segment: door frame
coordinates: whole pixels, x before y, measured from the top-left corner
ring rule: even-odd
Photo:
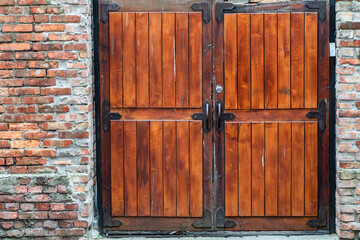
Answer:
[[[102,174],[103,168],[101,161],[102,157],[101,146],[102,148],[101,133],[102,129],[101,124],[101,101],[100,96],[101,92],[100,85],[101,81],[100,76],[101,71],[100,66],[100,35],[99,33],[100,29],[99,18],[101,11],[99,4],[105,0],[93,0],[93,22],[94,26],[93,30],[94,48],[94,72],[95,94],[94,102],[95,104],[95,108],[96,160],[96,183],[97,183],[95,199],[95,206],[98,219],[100,233],[103,235],[124,235],[131,234],[162,235],[165,233],[154,231],[129,232],[119,231],[112,231],[104,230],[103,225],[105,219],[109,218],[108,213],[102,211],[103,204],[102,189],[103,178]],[[330,233],[335,232],[335,178],[336,174],[335,169],[335,108],[335,59],[330,57],[330,77],[329,116],[330,144],[329,153],[330,151],[330,162],[328,174],[330,180],[329,185],[330,192],[329,201],[329,218]],[[258,234],[258,232],[247,232],[225,231],[218,232],[205,232],[177,233],[177,234],[189,236],[240,236]],[[335,0],[331,0],[327,2],[327,15],[330,19],[330,41],[333,41],[335,21]],[[312,232],[295,231],[287,232],[283,232],[284,235],[295,234],[327,234],[329,230],[320,230]]]

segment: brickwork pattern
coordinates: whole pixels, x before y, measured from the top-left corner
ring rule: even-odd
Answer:
[[[26,239],[43,237],[61,239],[68,237],[75,239],[85,239],[94,217],[94,206],[93,193],[94,175],[93,146],[94,138],[93,123],[92,30],[92,0],[0,0],[0,209],[0,238],[16,237]]]
[[[336,36],[337,54],[336,94],[337,100],[337,127],[336,131],[337,137],[337,185],[336,194],[337,232],[340,238],[349,239],[358,239],[360,230],[360,150],[360,68],[360,1],[356,0],[352,1],[336,1],[336,21],[337,32]]]

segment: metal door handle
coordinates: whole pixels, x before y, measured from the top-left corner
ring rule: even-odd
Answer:
[[[206,101],[203,106],[203,112],[201,113],[194,113],[191,117],[192,119],[197,120],[202,120],[203,124],[203,128],[205,133],[208,133],[211,129],[211,106],[209,102],[210,101]]]
[[[215,107],[216,109],[215,118],[216,116],[216,129],[219,133],[224,129],[225,121],[226,120],[233,120],[236,116],[232,113],[225,113],[224,110],[224,103],[220,100],[219,99],[216,103]]]

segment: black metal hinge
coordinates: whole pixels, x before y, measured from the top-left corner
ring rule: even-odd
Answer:
[[[309,220],[307,223],[308,226],[313,227],[326,227],[327,225],[327,211],[326,207],[321,207],[319,210],[318,219]]]
[[[113,219],[111,219],[111,213],[109,209],[110,208],[104,207],[103,210],[103,226],[106,227],[120,227],[118,226],[122,225],[121,221]]]
[[[198,3],[195,3],[191,5],[191,9],[195,11],[202,11],[202,17],[203,21],[205,24],[210,22],[211,18],[211,14],[210,3],[206,2],[202,2]]]
[[[206,133],[210,132],[211,128],[211,107],[209,101],[206,101],[203,106],[203,112],[201,113],[195,113],[192,115],[191,116],[192,119],[197,120],[202,120],[203,124],[203,128],[205,133]]]
[[[208,209],[206,209],[204,213],[204,218],[201,220],[195,220],[192,224],[193,227],[196,228],[211,228],[212,226],[212,215],[210,210]]]
[[[326,129],[327,115],[327,103],[326,99],[323,99],[319,102],[318,107],[318,111],[313,111],[306,114],[306,118],[307,117],[310,119],[318,119],[318,127],[320,131],[321,132],[322,132]]]
[[[120,5],[116,3],[101,3],[100,8],[100,17],[102,22],[104,23],[108,22],[109,16],[109,11],[116,11],[120,9]]]
[[[225,220],[225,213],[223,209],[221,208],[217,210],[216,217],[216,227],[219,228],[232,228],[236,226],[236,222],[231,220]]]
[[[110,104],[106,99],[103,103],[102,108],[103,117],[102,120],[103,126],[103,130],[106,132],[108,132],[110,128],[110,121],[113,120],[120,120],[122,116],[118,113],[111,113],[110,110]]]
[[[231,2],[219,2],[215,4],[215,18],[218,23],[221,23],[223,21],[224,17],[224,11],[228,10],[233,10],[235,8],[235,4]]]

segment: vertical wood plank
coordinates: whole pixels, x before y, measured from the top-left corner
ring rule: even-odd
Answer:
[[[163,63],[162,67],[163,89],[167,90],[163,92],[163,107],[175,107],[175,47],[175,13],[162,13],[162,61]]]
[[[162,52],[161,19],[161,13],[149,13],[149,65],[150,63],[149,72],[150,99],[150,107],[162,107],[162,94],[163,90],[162,85]]]
[[[226,216],[237,216],[238,214],[238,155],[238,147],[237,143],[238,135],[238,127],[237,123],[226,123],[225,126],[225,212]]]
[[[138,210],[137,201],[137,146],[136,141],[137,143],[136,135],[137,137],[136,130],[136,121],[124,121],[124,139],[127,139],[124,142],[124,177],[125,211],[125,216],[137,216],[137,208]]]
[[[203,149],[202,142],[202,121],[190,121],[190,217],[201,217],[203,212],[203,158],[202,153]]]
[[[283,109],[290,108],[291,104],[290,95],[291,97],[290,74],[291,76],[290,51],[290,44],[291,46],[290,37],[290,13],[278,13],[278,73],[278,108]]]
[[[318,16],[317,18],[317,13],[305,13],[305,108],[317,108],[317,43],[318,38],[317,33],[318,31],[317,26],[318,26],[317,22]]]
[[[164,207],[163,174],[163,132],[162,121],[150,121],[150,155],[151,177],[150,175],[151,183],[151,216],[163,216],[164,212]]]
[[[252,139],[251,134],[251,123],[240,123],[238,126],[238,166],[239,178],[238,182],[239,186],[239,216],[251,216],[251,185],[252,187],[251,180],[251,148]]]
[[[265,104],[265,109],[276,109],[278,106],[277,94],[278,90],[277,81],[277,48],[277,14],[273,13],[264,14],[264,21],[266,24],[264,28],[265,44]]]
[[[126,61],[123,61],[123,91],[124,96],[123,103],[124,107],[136,107],[136,80],[135,71],[136,73],[135,64],[135,48],[136,50],[135,43],[136,40],[135,35],[135,13],[123,13],[123,32],[126,33],[123,37],[123,51],[124,49],[123,58]]]
[[[189,216],[189,139],[189,121],[177,121],[177,137],[177,167],[176,165],[177,173],[177,195],[176,193],[177,199],[177,217],[185,217]]]
[[[164,216],[176,216],[176,121],[163,121],[164,135],[164,154],[163,152],[164,158]]]
[[[252,216],[264,216],[264,176],[265,162],[264,149],[264,123],[253,123],[252,126]]]
[[[122,13],[109,13],[109,25],[110,47],[110,105],[116,107],[123,107],[123,85],[122,87],[123,81],[123,50],[122,43],[123,39],[122,26]]]
[[[137,153],[138,183],[138,216],[150,216],[150,179],[149,146],[150,145],[149,138],[149,121],[137,121],[137,128],[136,132],[137,136]]]
[[[279,123],[279,146],[278,150],[279,154],[279,165],[278,198],[278,216],[291,216],[291,123],[287,122],[288,123]]]
[[[278,205],[278,200],[277,196],[278,192],[278,136],[278,123],[266,123],[265,126],[265,194],[265,216],[278,216],[278,211],[277,207]]]
[[[251,75],[250,62],[251,64],[250,55],[251,48],[250,35],[250,14],[238,14],[237,16],[238,26],[237,24],[238,38],[237,36],[238,42],[238,94],[237,92],[238,100],[238,109],[250,109],[251,103],[250,99],[251,83]]]
[[[149,48],[149,26],[148,20],[149,14],[144,12],[137,12],[136,15],[136,71],[137,107],[149,107],[149,63],[148,58]]]
[[[292,125],[292,191],[292,216],[304,216],[304,122],[293,122]]]
[[[123,127],[123,121],[112,121],[111,124],[110,140],[111,142],[111,199],[112,205],[111,203],[112,216],[124,216],[124,172],[123,151],[124,143],[123,139],[124,137],[123,132],[124,134]]]
[[[225,95],[224,93],[225,101],[225,109],[237,109],[237,91],[238,93],[237,86],[237,27],[234,27],[234,25],[237,26],[237,14],[225,14],[224,17],[224,62],[225,76]]]
[[[264,109],[264,44],[263,46],[264,39],[263,14],[251,14],[251,105],[252,109]]]
[[[318,210],[318,180],[317,182],[318,176],[318,143],[317,138],[318,140],[317,132],[318,134],[317,125],[316,121],[311,123],[305,123],[305,216],[317,216]]]
[[[202,104],[202,14],[197,12],[190,12],[189,15],[189,87],[189,107],[194,108],[198,107],[201,108]]]
[[[180,13],[176,13],[176,107],[179,108],[188,107],[189,103],[189,83],[188,62],[189,58],[188,57],[188,13],[182,13],[178,12]]]
[[[304,13],[291,13],[291,108],[304,108]]]

